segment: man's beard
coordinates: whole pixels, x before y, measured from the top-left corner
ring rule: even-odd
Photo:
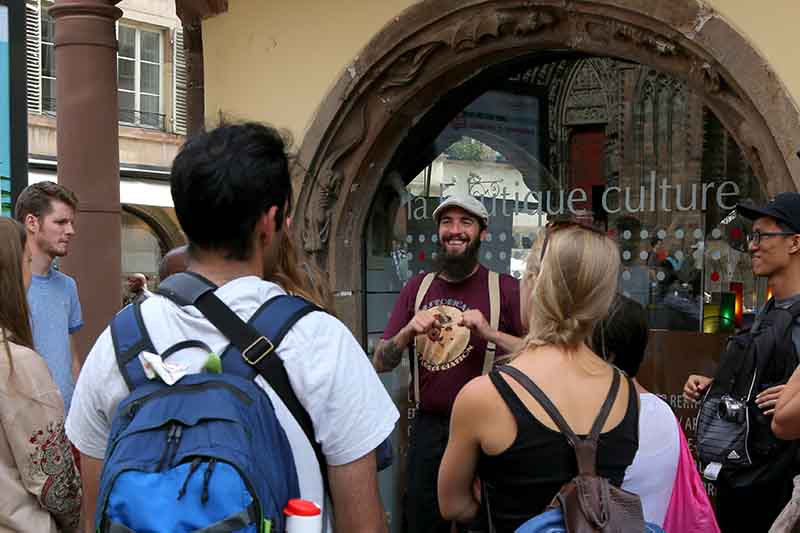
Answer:
[[[466,279],[474,270],[478,263],[479,253],[481,242],[480,238],[476,238],[468,244],[463,253],[453,254],[449,254],[446,250],[444,242],[440,239],[439,244],[439,252],[436,258],[433,262],[437,271],[444,273],[447,278],[453,281],[460,281]]]
[[[40,250],[47,256],[54,258],[58,258],[68,256],[69,244],[61,249],[57,246],[53,246],[46,240],[43,239],[38,242],[39,251]]]

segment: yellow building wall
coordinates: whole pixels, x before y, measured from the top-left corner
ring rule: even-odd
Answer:
[[[229,118],[261,120],[291,131],[298,147],[321,101],[348,64],[384,25],[415,0],[295,0],[291,2],[256,0],[230,0],[227,12],[203,22],[206,124],[215,124],[221,111]]]
[[[762,2],[751,0],[713,0],[706,2],[723,16],[725,20],[750,42],[753,47],[764,57],[790,92],[796,106],[800,103],[800,65],[797,60],[796,51],[798,47],[798,22],[800,22],[800,0],[769,0]]]
[[[290,130],[298,147],[327,92],[373,36],[403,10],[413,4],[415,0],[296,0],[292,2],[277,2],[261,0],[229,0],[228,12],[203,21],[206,122],[210,125],[217,123],[220,112],[232,119],[251,119],[263,121]],[[797,47],[797,24],[800,19],[800,0],[769,0],[765,2],[750,0],[713,0],[706,2],[744,35],[769,63],[793,96],[795,102],[800,102],[800,71],[794,53]],[[656,2],[670,2],[674,0],[650,0]]]

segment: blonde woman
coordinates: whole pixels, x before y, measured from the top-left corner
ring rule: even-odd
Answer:
[[[37,532],[48,533],[77,531],[80,512],[81,483],[69,442],[64,433],[64,404],[43,358],[34,351],[25,292],[31,280],[30,263],[31,257],[24,247],[25,230],[12,219],[0,217],[0,488],[0,532]]]
[[[563,485],[577,474],[576,455],[567,440],[537,401],[513,378],[496,370],[489,374],[475,379],[462,389],[455,402],[448,445],[440,468],[438,490],[440,508],[446,519],[469,521],[479,513],[482,489],[490,503],[492,521],[497,532],[511,532],[530,518],[542,512]],[[616,293],[620,261],[617,245],[606,236],[572,223],[560,223],[547,228],[529,255],[527,276],[521,288],[523,322],[529,326],[524,348],[514,357],[509,366],[521,372],[540,388],[578,435],[587,435],[611,388],[616,370],[585,344],[596,322],[606,316]],[[627,379],[621,379],[609,416],[601,431],[597,461],[598,473],[619,487],[638,447],[638,406],[636,392]]]

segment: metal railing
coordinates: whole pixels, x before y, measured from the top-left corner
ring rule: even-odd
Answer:
[[[56,98],[46,98],[42,97],[42,112],[50,114],[56,112]]]
[[[157,113],[143,112],[138,110],[124,109],[120,109],[118,113],[118,122],[123,125],[166,131],[166,115]],[[42,98],[42,112],[48,114],[55,114],[57,109],[57,103],[55,98]]]
[[[145,112],[137,110],[127,109],[120,109],[118,119],[120,124],[160,130],[165,132],[166,128],[166,115],[157,113]]]

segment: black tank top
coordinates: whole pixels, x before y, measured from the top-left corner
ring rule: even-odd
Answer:
[[[496,369],[488,375],[513,414],[517,427],[517,435],[510,448],[495,456],[480,454],[478,465],[478,474],[489,497],[493,522],[498,533],[512,532],[530,518],[543,512],[563,485],[578,474],[575,453],[563,434],[544,425],[528,409],[500,374]],[[597,455],[597,470],[599,475],[609,479],[612,484],[621,486],[626,469],[632,462],[638,448],[638,404],[635,388],[628,380],[629,396],[627,411],[622,421],[609,431],[600,434]]]

